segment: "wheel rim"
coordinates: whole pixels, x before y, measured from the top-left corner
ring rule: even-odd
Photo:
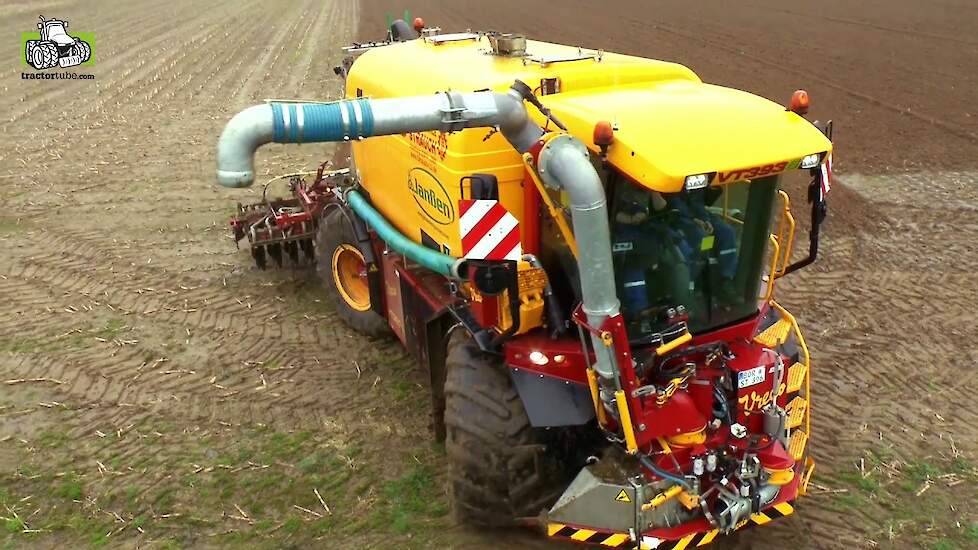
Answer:
[[[360,251],[351,245],[343,244],[335,249],[332,256],[332,274],[337,290],[344,301],[352,308],[358,311],[366,311],[370,309],[369,287],[367,281],[367,274],[365,262]]]

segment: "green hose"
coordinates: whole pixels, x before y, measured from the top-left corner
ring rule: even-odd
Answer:
[[[433,271],[450,278],[458,279],[459,275],[456,271],[456,265],[460,262],[460,258],[453,257],[428,248],[409,239],[395,228],[357,191],[351,190],[346,195],[347,203],[363,220],[369,227],[376,231],[380,238],[392,249],[402,254],[410,260],[424,266]]]

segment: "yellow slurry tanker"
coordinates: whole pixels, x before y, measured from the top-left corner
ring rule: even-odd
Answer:
[[[293,183],[294,198],[243,209],[232,223],[239,238],[248,237],[256,257],[314,256],[318,273],[341,318],[367,335],[395,334],[430,372],[435,436],[446,440],[451,497],[459,520],[487,525],[541,524],[547,535],[609,547],[686,548],[705,545],[723,534],[792,514],[815,466],[809,455],[811,362],[805,340],[793,316],[774,300],[775,280],[815,260],[829,182],[832,125],[807,122],[808,95],[798,90],[786,106],[737,90],[703,83],[690,69],[673,63],[535,41],[513,34],[468,32],[449,34],[397,21],[386,42],[353,45],[339,74],[345,79],[346,100],[331,102],[271,102],[246,109],[230,120],[218,143],[218,183],[231,188],[252,185],[254,150],[267,143],[353,142],[350,167]],[[800,171],[810,177],[811,224],[808,257],[791,263],[795,226],[782,176]]]

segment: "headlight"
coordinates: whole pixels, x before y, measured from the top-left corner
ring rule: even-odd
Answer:
[[[538,351],[534,351],[529,354],[529,360],[536,365],[542,366],[547,364],[549,362],[549,358],[543,353]]]
[[[685,179],[684,186],[686,190],[694,190],[708,187],[712,174],[699,174],[687,176]]]
[[[807,155],[801,160],[800,167],[802,169],[810,169],[816,167],[819,163],[821,158],[821,154],[818,153],[814,154]]]

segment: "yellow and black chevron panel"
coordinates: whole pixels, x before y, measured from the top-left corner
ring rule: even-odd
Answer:
[[[763,525],[771,521],[793,514],[794,510],[793,501],[789,501],[776,504],[772,507],[760,513],[752,515],[750,519],[751,522],[757,525]]]
[[[580,542],[614,548],[635,548],[628,534],[601,532],[588,529],[581,529],[558,523],[549,523],[548,528],[548,536],[564,538]],[[706,546],[713,542],[720,534],[720,529],[714,529],[709,531],[690,534],[680,539],[670,540],[659,540],[646,537],[643,541],[642,550],[684,550]],[[737,529],[766,524],[777,519],[790,515],[794,512],[793,500],[777,504],[761,513],[754,514],[747,520],[738,525]],[[657,541],[650,546],[649,540]]]
[[[655,547],[655,550],[683,550],[700,546],[705,546],[711,543],[719,534],[719,530],[715,529],[704,533],[694,533],[680,539],[674,540],[668,540],[662,541]]]
[[[614,548],[626,547],[626,543],[630,542],[630,536],[627,534],[602,532],[588,529],[580,529],[563,524],[555,523],[550,523],[548,526],[548,536],[565,538],[579,542],[600,545],[605,547]]]

